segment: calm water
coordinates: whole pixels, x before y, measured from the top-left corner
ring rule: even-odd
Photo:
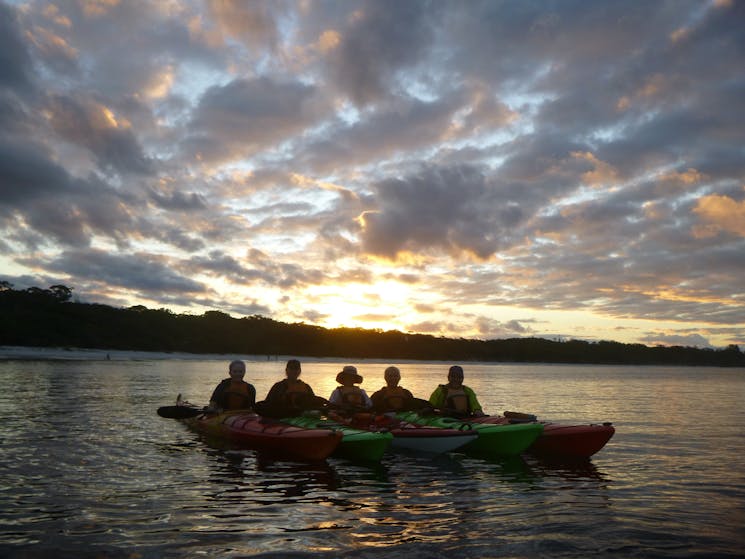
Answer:
[[[0,361],[0,557],[192,558],[215,557],[379,558],[606,557],[742,557],[745,546],[745,440],[745,370],[717,369],[525,365],[465,365],[466,383],[475,389],[487,411],[513,410],[537,413],[543,419],[571,422],[613,421],[618,431],[607,447],[586,464],[577,465],[546,464],[529,458],[506,461],[486,461],[455,454],[435,458],[391,453],[376,467],[334,459],[314,465],[268,460],[251,452],[214,449],[178,422],[157,417],[156,407],[173,403],[177,392],[201,405],[227,370],[227,360],[117,360],[107,361]],[[447,363],[403,363],[403,384],[424,398],[446,377]],[[306,361],[302,377],[327,397],[342,363]],[[248,377],[261,397],[283,373],[283,362],[248,362]],[[381,386],[384,363],[357,363],[369,393]]]

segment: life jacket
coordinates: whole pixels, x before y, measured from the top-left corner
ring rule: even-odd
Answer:
[[[360,407],[364,407],[365,401],[360,388],[356,386],[340,386],[338,389],[341,394],[342,403]]]
[[[224,400],[225,404],[224,409],[229,410],[245,409],[251,407],[251,394],[249,388],[249,384],[244,381],[237,381],[231,380],[231,381],[224,393]]]
[[[288,381],[286,384],[287,388],[283,395],[283,398],[286,405],[293,407],[298,407],[307,402],[307,397],[303,397],[312,393],[312,391],[308,385],[302,381],[298,380],[293,382]]]
[[[381,389],[382,393],[382,399],[383,407],[387,410],[396,410],[396,411],[404,409],[409,402],[409,396],[406,391],[406,390],[399,386],[393,387],[386,386]]]
[[[446,394],[445,401],[445,407],[448,409],[454,410],[460,413],[467,414],[471,412],[468,396],[463,388],[453,389],[446,385],[440,385],[444,389]]]

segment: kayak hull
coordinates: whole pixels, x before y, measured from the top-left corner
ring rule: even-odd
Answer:
[[[566,425],[546,423],[542,434],[529,449],[531,453],[550,456],[585,458],[589,458],[602,449],[615,433],[615,428],[611,425]]]
[[[589,458],[601,450],[614,435],[615,429],[610,423],[578,425],[567,425],[547,422],[543,422],[543,432],[528,449],[530,453],[547,457],[570,458],[584,459]],[[473,421],[483,424],[503,424],[508,423],[509,419],[497,416],[489,416],[482,418],[474,418]]]
[[[330,429],[306,429],[263,418],[253,413],[244,411],[218,414],[202,414],[181,420],[192,430],[217,438],[228,441],[241,448],[263,451],[296,459],[312,461],[324,460],[334,452],[341,442],[342,434]]]
[[[399,420],[391,414],[376,415],[368,413],[358,413],[350,417],[334,416],[334,419],[345,425],[355,428],[371,431],[389,431],[393,436],[391,447],[395,449],[408,450],[416,452],[438,454],[453,451],[473,441],[478,435],[474,430],[449,429],[416,424]]]
[[[420,415],[415,412],[400,412],[396,414],[399,419],[417,424],[453,429],[471,430],[479,435],[458,449],[464,452],[492,456],[515,456],[523,453],[530,447],[543,431],[543,425],[535,423],[511,424],[482,424],[445,417]]]
[[[282,421],[294,426],[317,429],[331,429],[337,432],[342,436],[341,441],[333,453],[333,456],[341,457],[353,460],[372,462],[379,462],[392,443],[393,435],[389,432],[376,432],[363,430],[350,427],[337,422],[313,417],[296,416],[281,419]]]
[[[437,454],[454,451],[474,441],[479,435],[473,431],[465,431],[412,425],[410,428],[405,426],[389,430],[393,436],[392,444],[393,448],[408,450],[417,452]]]

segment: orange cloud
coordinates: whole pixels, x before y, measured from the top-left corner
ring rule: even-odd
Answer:
[[[317,46],[320,51],[326,53],[337,48],[341,41],[341,36],[337,31],[333,30],[325,30],[321,35],[318,41]]]
[[[618,172],[613,166],[601,160],[597,159],[595,155],[589,152],[572,152],[571,157],[577,160],[583,160],[593,165],[595,169],[586,172],[582,174],[582,182],[588,186],[597,187],[614,183],[618,181]]]
[[[745,200],[739,202],[727,196],[713,194],[699,199],[693,211],[700,216],[704,224],[694,228],[694,235],[701,237],[712,236],[720,232],[724,231],[745,237]]]
[[[86,16],[93,17],[97,17],[102,16],[109,12],[111,8],[115,7],[119,4],[119,0],[84,0],[80,2]]]

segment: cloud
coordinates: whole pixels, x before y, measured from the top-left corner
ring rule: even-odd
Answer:
[[[127,289],[142,293],[181,294],[202,294],[208,291],[203,284],[175,271],[171,259],[150,254],[114,254],[100,250],[87,250],[83,251],[68,251],[48,260],[45,264],[47,269],[57,273],[76,277],[79,281],[97,283],[102,282],[108,285]]]
[[[671,321],[719,345],[745,341],[743,193],[745,126],[743,2],[609,3],[434,3],[423,1],[204,3],[123,2],[54,3],[32,0],[21,5],[0,3],[0,233],[3,264],[13,276],[69,282],[80,293],[123,304],[136,299],[158,305],[273,313],[273,318],[338,323],[337,313],[358,324],[381,318],[435,335],[514,336],[559,332],[569,337],[587,337],[588,323],[607,325],[597,338],[618,334],[631,341],[650,334],[638,321],[664,321],[654,332],[668,333]],[[394,314],[378,282],[401,300]],[[354,287],[333,313],[330,306],[349,285]],[[575,325],[549,316],[582,316]]]
[[[268,48],[273,51],[277,48],[279,39],[279,32],[272,8],[276,7],[269,3],[256,3],[248,4],[241,2],[227,2],[219,0],[212,0],[207,3],[209,12],[224,36],[223,41],[229,36],[246,43],[249,47],[257,49]]]
[[[152,174],[153,170],[153,162],[145,154],[129,122],[115,114],[109,107],[92,99],[74,99],[69,97],[55,96],[49,102],[50,122],[57,133],[67,141],[77,144],[91,151],[102,169],[112,169],[120,173]]]
[[[441,168],[427,166],[416,175],[381,181],[375,185],[380,207],[361,216],[363,249],[371,253],[393,258],[403,251],[423,251],[468,252],[479,258],[486,258],[510,243],[510,231],[523,220],[523,211],[517,204],[500,198],[500,189],[489,181],[483,170],[475,167],[462,166]]]
[[[660,332],[652,332],[640,338],[642,342],[649,344],[669,346],[700,347],[712,347],[708,339],[697,333],[685,334],[672,334]]]
[[[329,61],[330,72],[339,88],[357,105],[361,107],[383,100],[389,96],[391,90],[402,89],[396,81],[406,79],[400,74],[416,65],[427,54],[426,49],[434,39],[434,30],[430,21],[438,10],[437,6],[414,2],[398,2],[394,0],[369,0],[354,6],[356,10],[348,15],[344,27],[338,30],[340,41],[337,47],[330,52]]]
[[[727,196],[712,194],[701,198],[697,200],[694,212],[699,215],[704,224],[695,228],[696,235],[709,236],[721,232],[728,232],[745,238],[745,200],[739,202]]]
[[[32,60],[29,54],[28,49],[18,25],[18,19],[15,9],[4,3],[0,3],[0,93],[4,87],[19,92],[29,92],[32,82]]]
[[[204,93],[194,113],[189,126],[190,136],[185,142],[186,151],[199,159],[215,161],[250,155],[263,150],[277,148],[280,143],[290,139],[315,121],[316,88],[301,83],[267,77],[251,79],[237,79],[223,86],[213,86]]]

